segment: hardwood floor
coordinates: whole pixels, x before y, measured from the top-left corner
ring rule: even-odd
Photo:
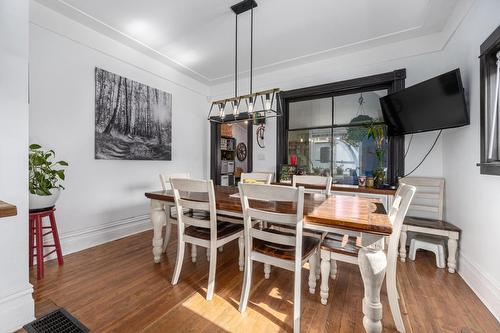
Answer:
[[[31,269],[30,276],[35,288],[36,311],[39,316],[57,307],[64,307],[94,332],[292,332],[293,294],[293,273],[274,268],[268,281],[264,279],[263,266],[255,264],[252,289],[247,312],[240,315],[238,308],[243,274],[238,270],[238,258],[237,241],[225,247],[223,252],[218,254],[215,295],[211,302],[205,301],[208,267],[204,249],[198,249],[198,262],[193,264],[187,254],[178,286],[171,286],[170,281],[175,263],[176,241],[171,242],[160,264],[154,264],[151,249],[152,232],[148,231],[73,254],[66,256],[64,266],[58,267],[55,260],[46,263],[45,279],[36,281],[36,269]],[[407,332],[500,332],[500,325],[458,274],[450,274],[444,269],[436,269],[433,256],[418,252],[416,262],[398,263],[398,281],[400,288],[402,308]],[[330,295],[327,306],[320,305],[319,281],[314,295],[309,294],[307,286],[307,269],[303,270],[302,327],[303,332],[363,332],[361,305],[363,290],[361,277],[357,266],[339,263],[337,280],[330,280]],[[395,332],[384,287],[381,296],[384,308],[384,332]]]

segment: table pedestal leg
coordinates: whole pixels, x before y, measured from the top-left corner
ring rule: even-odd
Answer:
[[[163,247],[162,229],[166,222],[166,214],[164,208],[164,203],[160,201],[155,200],[151,200],[151,211],[150,213],[153,226],[153,231],[154,233],[152,242],[153,248],[152,253],[153,251],[154,261],[155,263],[159,263],[161,258]]]
[[[364,316],[363,319],[363,325],[367,333],[378,333],[382,332],[382,305],[380,301],[380,291],[384,278],[387,265],[386,254],[381,250],[376,250],[368,248],[361,248],[358,254],[358,260],[364,286],[364,295],[362,307]]]
[[[407,261],[406,260],[406,250],[407,234],[406,230],[401,230],[400,237],[400,252],[399,250],[400,260],[403,262]]]

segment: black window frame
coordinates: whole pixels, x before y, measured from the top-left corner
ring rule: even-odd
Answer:
[[[492,68],[493,66],[496,74],[496,54],[500,49],[500,26],[480,45],[480,129],[480,163],[477,164],[480,168],[480,173],[486,175],[500,175],[500,161],[488,161],[487,155],[488,141],[487,137],[488,133],[487,124],[487,119],[489,110],[487,110],[487,99],[488,94],[486,90],[487,86],[486,82],[491,74]]]
[[[280,179],[280,171],[281,165],[288,163],[288,141],[289,121],[289,103],[299,101],[332,97],[350,94],[356,94],[369,91],[387,90],[388,94],[402,90],[405,86],[406,73],[406,69],[399,69],[394,71],[380,74],[331,83],[303,88],[286,91],[282,91],[279,95],[282,109],[281,112],[282,116],[277,118],[276,165],[276,179]],[[397,184],[398,177],[404,176],[404,136],[395,136],[388,139],[388,166],[387,179],[389,184],[393,185]],[[343,127],[347,125],[339,126],[334,125],[332,118],[332,125],[328,128]]]

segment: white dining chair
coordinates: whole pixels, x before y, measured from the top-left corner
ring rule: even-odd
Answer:
[[[397,286],[396,281],[396,274],[399,238],[404,219],[416,190],[414,186],[403,184],[401,183],[394,197],[393,204],[388,213],[389,219],[392,225],[392,232],[389,238],[389,243],[386,253],[387,260],[386,281],[387,292],[389,301],[390,309],[398,332],[406,332],[399,307]],[[328,281],[330,275],[332,279],[336,279],[337,269],[336,261],[339,261],[358,265],[358,252],[361,245],[361,237],[355,237],[351,235],[345,235],[329,233],[323,241],[321,245],[321,282],[320,289],[321,303],[326,305],[329,294]]]
[[[294,175],[292,181],[293,188],[297,186],[297,185],[301,185],[305,186],[305,192],[314,193],[321,193],[329,195],[331,194],[332,176],[306,175]],[[308,188],[307,185],[317,187],[319,188]]]
[[[217,249],[225,244],[234,240],[238,239],[239,249],[239,265],[240,271],[243,271],[244,260],[243,259],[244,247],[243,234],[243,226],[240,224],[235,224],[228,222],[221,222],[217,221],[215,192],[212,180],[198,180],[175,178],[170,179],[174,197],[177,212],[183,212],[185,208],[194,210],[207,212],[207,215],[192,215],[188,213],[178,214],[177,218],[178,226],[178,240],[177,257],[172,282],[173,286],[177,284],[179,279],[182,267],[186,243],[206,248],[210,258],[207,294],[205,299],[209,300],[213,299],[215,281]]]
[[[318,249],[319,239],[303,235],[304,187],[295,188],[288,186],[249,184],[239,183],[239,190],[244,219],[245,251],[245,272],[239,309],[242,313],[246,311],[251,286],[252,270],[254,261],[279,267],[294,272],[294,307],[293,322],[294,332],[300,332],[301,294],[301,277],[302,265],[310,259],[309,288],[314,290],[316,283],[315,268],[316,262],[314,258]],[[283,232],[273,229],[255,227],[254,220],[268,221],[274,224],[285,225],[293,228],[295,233]],[[275,208],[281,206],[288,207],[288,211],[278,212],[272,212],[252,206],[255,202],[259,202],[259,208],[268,203]]]
[[[252,172],[250,173],[242,173],[240,177],[240,181],[244,183],[256,183],[267,184],[271,184],[273,177],[273,173],[257,172]]]

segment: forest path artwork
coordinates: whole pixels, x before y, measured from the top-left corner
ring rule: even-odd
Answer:
[[[145,85],[99,68],[95,68],[95,159],[147,160],[171,160],[172,104],[172,94]]]

